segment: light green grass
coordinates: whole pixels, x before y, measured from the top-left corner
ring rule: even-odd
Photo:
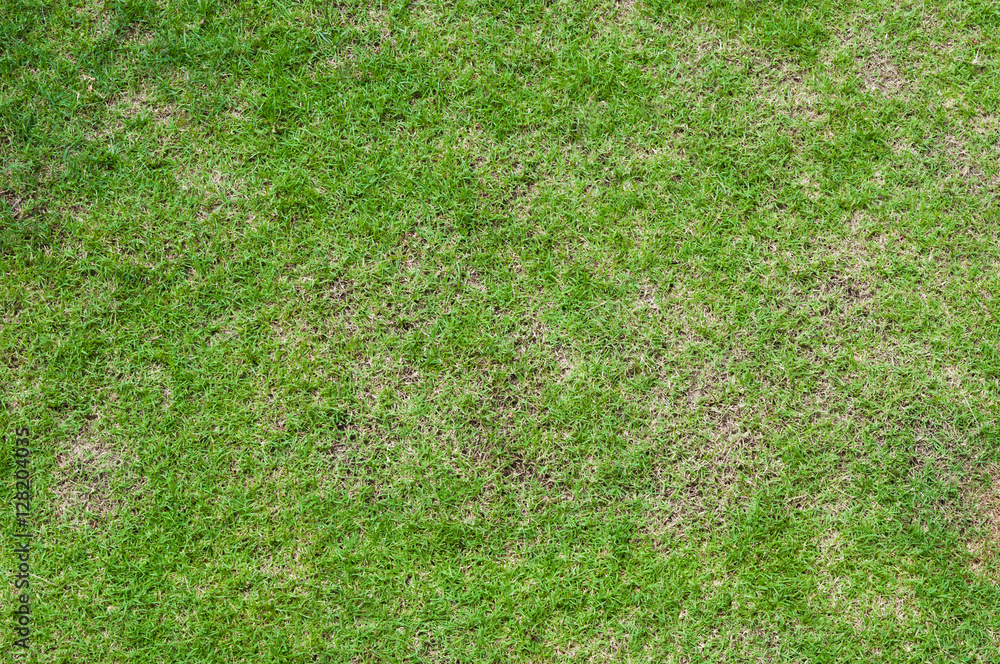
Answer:
[[[0,431],[30,426],[35,447],[35,633],[30,654],[17,654],[5,612],[0,647],[25,662],[844,662],[996,662],[1000,657],[1000,272],[1000,108],[1000,8],[988,0],[792,2],[402,2],[389,4],[3,1],[0,11]],[[0,452],[5,532],[13,530],[11,445]],[[0,563],[12,570],[11,545],[4,543]]]

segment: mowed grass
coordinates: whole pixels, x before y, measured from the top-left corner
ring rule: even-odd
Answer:
[[[9,436],[0,455],[4,531],[13,532],[13,430],[28,425],[34,446],[33,638],[28,654],[16,649],[6,616],[0,646],[21,662],[1000,662],[1000,213],[1000,7],[988,0],[788,2],[577,1],[336,3],[4,0],[0,10],[0,429]],[[13,544],[5,537],[0,564],[13,570]]]

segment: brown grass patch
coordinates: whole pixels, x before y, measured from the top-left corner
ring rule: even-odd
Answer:
[[[364,493],[369,494],[369,500],[377,500],[384,495],[386,487],[384,478],[388,477],[388,454],[397,444],[388,431],[375,423],[365,422],[357,422],[352,419],[345,427],[341,436],[327,449],[327,455],[332,483],[351,497]]]
[[[123,118],[129,120],[135,120],[142,116],[146,116],[157,126],[166,127],[178,121],[186,119],[186,114],[174,104],[157,102],[154,88],[150,85],[146,85],[137,90],[119,94],[113,99],[108,102],[119,114]],[[102,132],[102,136],[114,132],[113,128]]]
[[[951,131],[944,133],[938,140],[937,152],[942,156],[945,163],[942,175],[946,175],[961,188],[973,195],[985,194],[995,191],[1000,179],[1000,166],[996,144],[997,132],[994,118],[981,114],[974,119],[956,124]],[[949,186],[943,182],[939,186]]]
[[[896,592],[887,596],[879,593],[850,602],[850,608],[845,611],[846,615],[855,616],[853,625],[857,633],[863,631],[869,623],[881,624],[887,618],[895,618],[900,625],[920,621],[921,617],[914,590],[901,586]]]
[[[942,149],[946,159],[955,174],[975,188],[982,188],[986,183],[985,173],[972,153],[969,148],[968,141],[962,136],[948,132],[942,138]]]
[[[499,482],[513,486],[521,486],[536,482],[546,489],[553,490],[560,486],[557,476],[546,470],[544,460],[530,457],[527,453],[508,445],[508,441],[514,440],[521,434],[516,422],[515,413],[526,413],[533,418],[539,413],[533,398],[523,398],[516,395],[516,390],[505,391],[499,398],[495,398],[492,410],[496,415],[496,426],[487,425],[477,419],[466,423],[477,432],[470,442],[444,441],[439,436],[439,441],[454,445],[455,469],[459,474],[466,474],[470,470],[475,474],[496,474]]]
[[[121,503],[112,496],[110,490],[112,478],[119,473],[123,462],[121,452],[104,437],[92,433],[90,420],[79,435],[71,441],[68,448],[57,454],[56,482],[53,491],[56,516],[78,524],[85,520],[93,527],[98,527],[121,508]],[[91,416],[91,421],[96,421],[98,416]]]
[[[630,19],[636,10],[638,4],[638,0],[615,0],[614,5],[617,20],[622,21],[626,21]]]
[[[816,123],[822,121],[826,115],[818,111],[820,95],[809,87],[805,79],[806,72],[796,66],[759,57],[754,57],[753,62],[754,71],[761,72],[756,76],[757,84],[757,99],[772,106],[777,113],[793,119]]]
[[[324,319],[333,325],[312,325],[318,322],[315,316],[308,316],[304,313],[294,321],[286,321],[289,330],[293,325],[304,331],[308,329],[313,332],[331,327],[352,337],[361,330],[355,322],[357,308],[357,285],[353,279],[339,278],[318,284],[315,276],[302,276],[290,283],[299,301],[306,307],[311,307],[319,301],[327,303],[332,310]],[[283,327],[275,325],[274,329],[282,343],[287,343],[289,338]]]
[[[553,490],[556,486],[556,482],[552,475],[542,469],[540,460],[527,457],[520,452],[509,448],[496,446],[492,449],[480,449],[472,451],[473,458],[484,460],[486,465],[496,469],[505,484],[520,485],[536,482],[546,489]]]
[[[870,54],[857,60],[862,81],[865,88],[868,92],[877,92],[883,94],[898,94],[910,86],[910,82],[899,70],[887,55],[874,49]]]
[[[7,205],[10,208],[12,217],[16,219],[22,214],[24,199],[19,196],[14,192],[9,190],[0,190],[0,197]]]
[[[821,274],[805,284],[793,284],[785,298],[789,309],[802,311],[812,319],[820,319],[824,328],[829,330],[855,327],[858,318],[872,310],[876,291],[875,284],[865,278],[864,270],[845,265],[845,270],[832,271],[826,274]]]
[[[997,557],[1000,552],[1000,466],[993,465],[987,470],[985,485],[967,489],[966,500],[972,507],[980,523],[982,537],[968,541],[967,546],[970,556],[970,566],[974,572],[991,580],[995,583],[1000,583],[1000,565],[997,565]]]
[[[746,405],[734,392],[732,375],[715,368],[707,368],[691,377],[685,396],[670,405],[670,414],[662,418],[662,430],[655,434],[671,449],[672,460],[657,462],[653,471],[655,480],[662,488],[659,495],[651,499],[645,532],[660,547],[668,534],[685,538],[693,529],[708,530],[724,526],[726,512],[745,503],[762,483],[775,477],[779,468],[766,457],[760,433],[751,422],[766,416],[767,404]],[[682,423],[696,414],[694,427]]]
[[[913,80],[902,73],[893,60],[882,48],[881,44],[877,42],[870,28],[864,25],[848,27],[839,33],[835,43],[852,55],[861,86],[866,92],[887,95],[899,95],[913,88]]]

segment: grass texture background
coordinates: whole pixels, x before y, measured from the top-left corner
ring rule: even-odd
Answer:
[[[174,0],[2,0],[0,29],[0,430],[11,435],[0,455],[5,532],[13,532],[13,430],[29,425],[34,449],[33,646],[17,655],[11,628],[0,629],[0,648],[27,662],[996,662],[1000,654],[1000,274],[999,161],[1000,7],[986,0],[694,1],[227,2]],[[0,564],[13,570],[12,545],[3,547]]]

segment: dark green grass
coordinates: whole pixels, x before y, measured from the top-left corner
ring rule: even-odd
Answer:
[[[333,4],[176,2],[7,2],[0,9],[0,429],[32,428],[35,474],[32,648],[19,655],[10,629],[0,629],[2,649],[25,662],[763,661],[994,662],[1000,655],[1000,499],[999,156],[1000,12],[991,2],[583,2]],[[5,532],[13,532],[11,445],[1,458]]]

